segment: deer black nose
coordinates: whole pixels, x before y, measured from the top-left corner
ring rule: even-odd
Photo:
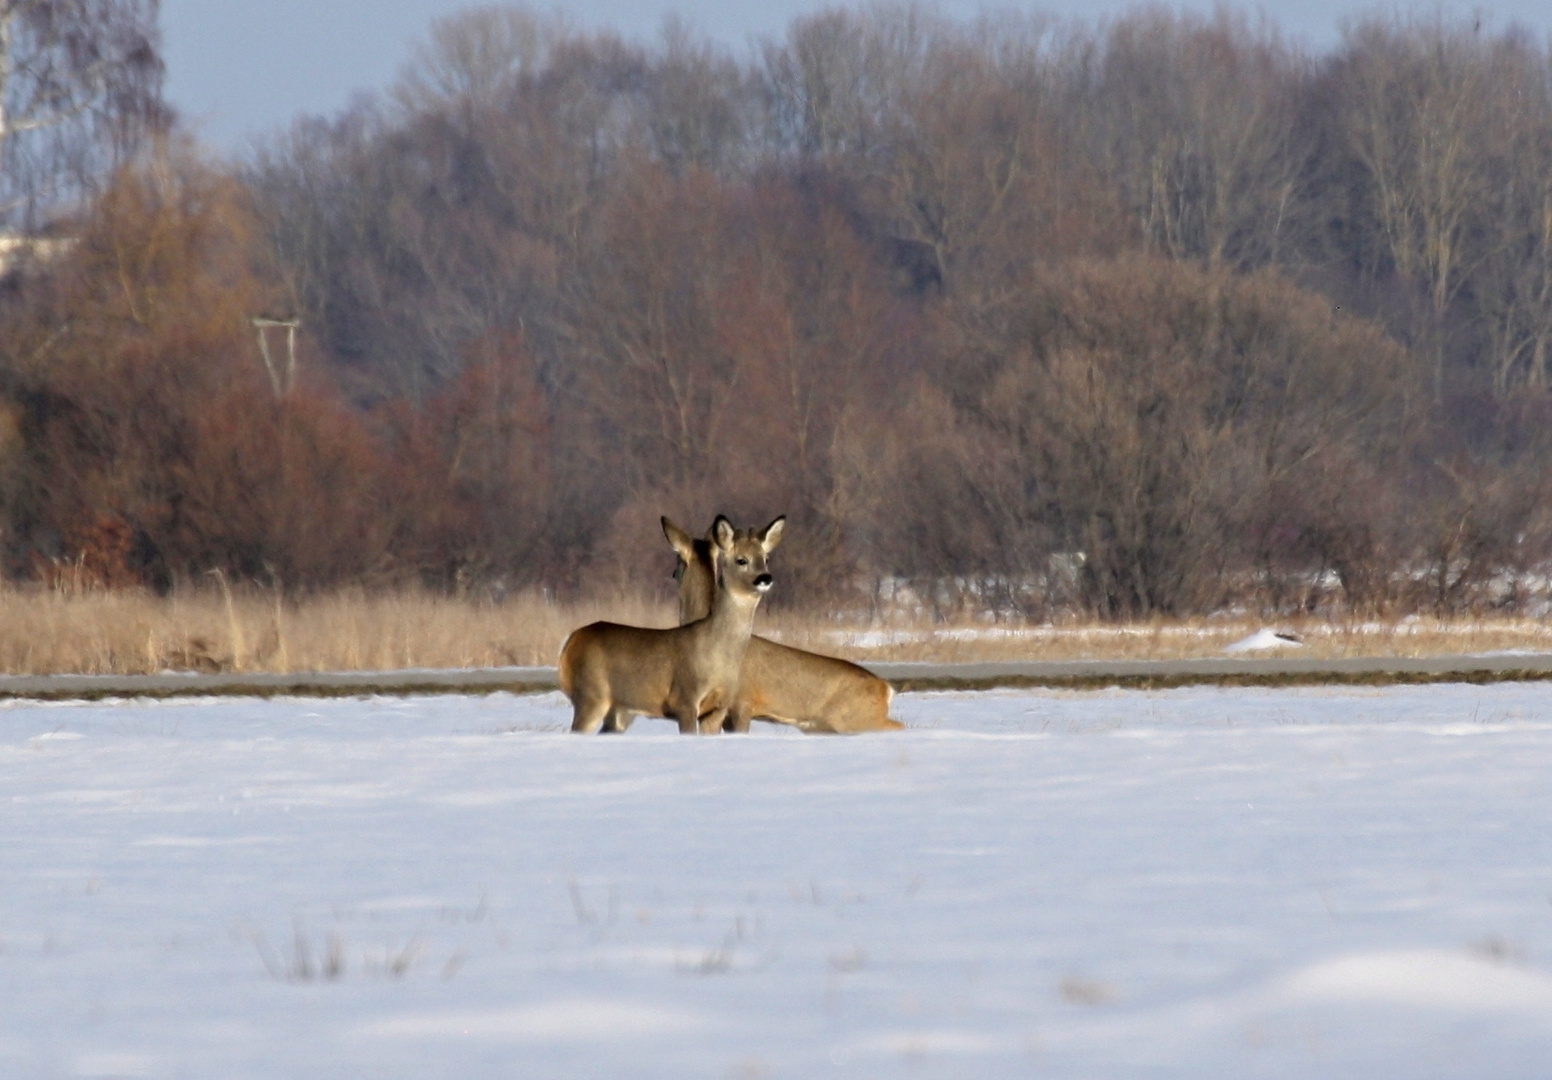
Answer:
[[[757,590],[764,591],[769,589],[773,583],[773,577],[768,572],[755,577],[754,585]]]

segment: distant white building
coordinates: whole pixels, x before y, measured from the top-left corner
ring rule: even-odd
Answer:
[[[0,233],[0,278],[10,272],[13,267],[24,262],[48,263],[61,257],[71,249],[77,241],[74,237],[38,237],[12,233]]]

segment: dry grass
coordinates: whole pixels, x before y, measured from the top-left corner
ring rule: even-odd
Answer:
[[[136,674],[170,670],[275,672],[468,668],[552,664],[569,630],[601,617],[639,625],[671,626],[676,612],[669,604],[637,598],[564,606],[537,596],[517,596],[499,604],[410,592],[382,595],[339,593],[295,602],[259,591],[213,588],[161,598],[137,592],[67,592],[30,588],[0,588],[0,672],[15,674],[80,673]],[[1264,624],[1243,618],[1159,622],[1118,626],[1075,623],[1055,626],[937,625],[901,617],[881,627],[782,613],[761,616],[760,632],[795,646],[855,659],[955,662],[998,660],[1161,659],[1216,656]],[[1552,625],[1529,619],[1439,621],[1413,618],[1397,622],[1283,623],[1272,628],[1297,634],[1305,644],[1285,654],[1324,657],[1452,655],[1510,650],[1552,652]]]
[[[552,664],[567,633],[577,626],[603,617],[643,625],[672,625],[676,612],[667,605],[628,599],[607,604],[560,606],[537,597],[521,597],[496,605],[410,592],[382,595],[339,593],[293,602],[257,591],[210,589],[161,597],[139,592],[89,592],[74,594],[36,589],[4,589],[0,591],[0,672],[16,674],[76,673],[135,674],[170,670],[270,672],[470,668]]]

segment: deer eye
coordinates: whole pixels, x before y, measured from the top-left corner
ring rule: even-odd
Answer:
[[[737,565],[742,566],[749,566],[749,560],[745,557],[737,557],[736,561]]]

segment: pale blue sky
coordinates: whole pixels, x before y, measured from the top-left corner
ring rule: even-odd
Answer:
[[[168,67],[168,96],[203,139],[221,150],[239,149],[249,136],[281,128],[299,113],[331,113],[347,104],[353,93],[386,88],[434,18],[472,5],[471,0],[163,0],[162,17]],[[582,26],[611,26],[631,38],[654,39],[666,13],[675,12],[703,31],[741,51],[755,38],[780,35],[793,16],[831,6],[814,0],[684,0],[636,3],[625,0],[575,0],[558,6]],[[1318,49],[1331,46],[1343,19],[1381,7],[1414,8],[1413,4],[1376,4],[1368,0],[1269,0],[1250,9],[1266,11],[1286,31]],[[1041,9],[1062,17],[1094,19],[1135,7],[1133,0],[1050,0],[1035,4],[984,4],[976,0],[943,0],[938,7],[950,16],[970,18],[987,6]],[[1539,34],[1552,33],[1552,3],[1547,0],[1500,0],[1482,6],[1494,28],[1516,20]],[[1170,6],[1208,11],[1214,0],[1187,0]],[[1448,10],[1472,10],[1470,4],[1451,4]]]

